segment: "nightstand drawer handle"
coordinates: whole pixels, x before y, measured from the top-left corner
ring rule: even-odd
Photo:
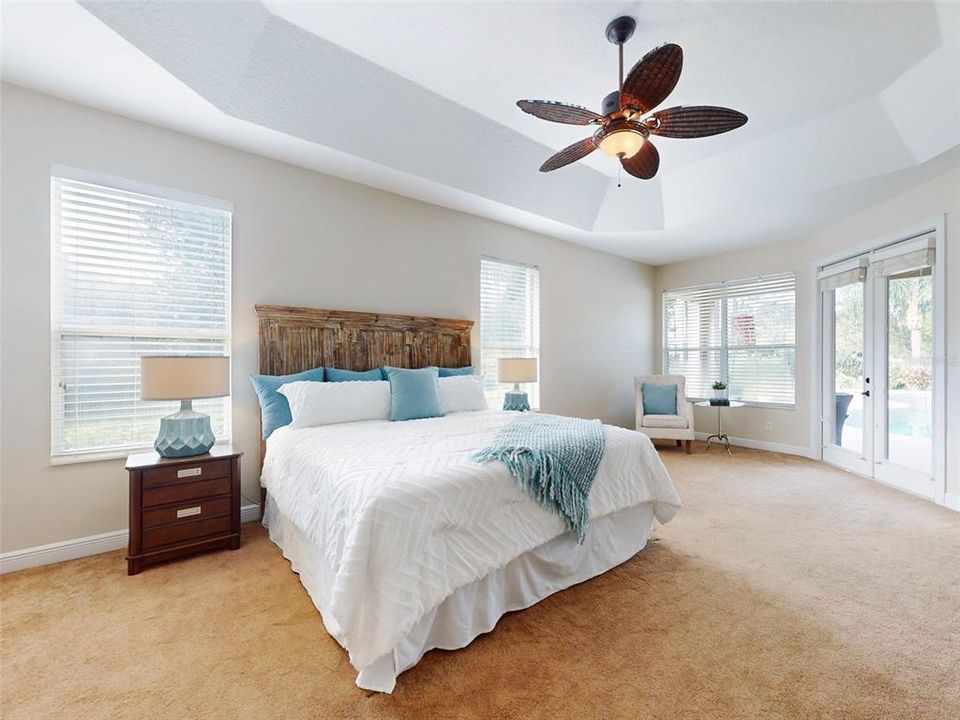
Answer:
[[[201,506],[194,506],[196,507],[185,508],[177,510],[176,516],[178,520],[179,519],[186,517],[196,516],[201,514]]]
[[[177,478],[191,477],[196,476],[200,476],[202,473],[202,467],[191,468],[177,471]]]

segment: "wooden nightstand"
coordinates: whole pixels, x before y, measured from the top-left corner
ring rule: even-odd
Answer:
[[[215,445],[208,454],[185,458],[162,458],[155,453],[134,454],[127,458],[126,468],[129,472],[129,518],[128,575],[138,574],[144,566],[197,552],[222,548],[238,549],[240,545],[240,459],[243,452],[230,445]]]

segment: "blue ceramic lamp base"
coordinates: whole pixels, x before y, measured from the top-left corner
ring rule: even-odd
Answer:
[[[162,457],[171,458],[188,457],[207,453],[215,443],[215,437],[212,431],[208,415],[192,411],[192,400],[181,401],[181,410],[161,419],[160,431],[154,443],[155,450]]]
[[[529,411],[530,409],[527,392],[512,390],[505,393],[503,409],[510,411]]]

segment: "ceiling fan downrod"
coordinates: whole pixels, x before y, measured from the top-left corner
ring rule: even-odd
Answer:
[[[624,45],[634,34],[636,27],[636,22],[634,18],[627,16],[621,16],[611,21],[606,28],[605,35],[609,42],[618,46],[618,79],[617,90],[608,94],[602,102],[603,114],[608,114],[619,108],[619,95],[623,88],[624,76]]]
[[[635,31],[636,27],[636,22],[634,18],[627,16],[621,16],[611,21],[607,26],[605,33],[609,42],[618,46],[619,62],[618,92],[622,90],[624,73],[623,68],[623,45],[631,38]]]

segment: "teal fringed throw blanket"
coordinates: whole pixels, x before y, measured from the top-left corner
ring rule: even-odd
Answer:
[[[480,463],[496,460],[503,462],[522,487],[543,506],[558,513],[564,520],[569,528],[576,532],[579,544],[583,542],[589,517],[588,497],[604,452],[603,426],[599,420],[586,420],[552,415],[530,414],[518,418],[500,430],[492,445],[474,455],[473,459]]]

